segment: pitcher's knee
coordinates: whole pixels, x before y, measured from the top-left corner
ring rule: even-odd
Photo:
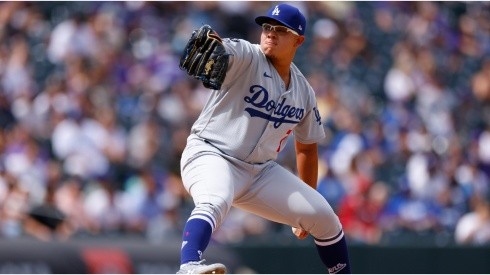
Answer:
[[[305,228],[315,239],[322,240],[329,239],[334,237],[338,235],[342,230],[342,226],[338,217],[330,207],[328,209],[324,209],[318,212],[316,216],[313,217],[309,220],[311,221],[310,228]]]
[[[223,221],[225,217],[228,212],[229,208],[227,204],[224,200],[216,199],[211,202],[203,202],[197,203],[188,220],[195,218],[199,218],[207,221],[211,224],[213,231],[219,227]]]

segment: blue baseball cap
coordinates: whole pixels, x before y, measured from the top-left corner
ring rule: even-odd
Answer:
[[[279,22],[289,28],[295,31],[300,35],[304,35],[306,27],[306,20],[303,14],[297,8],[287,4],[279,4],[271,7],[265,16],[259,16],[255,18],[255,22],[260,25],[271,19],[275,20]]]

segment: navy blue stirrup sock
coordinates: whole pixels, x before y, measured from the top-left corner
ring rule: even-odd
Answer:
[[[181,264],[183,264],[192,261],[200,261],[202,254],[208,245],[211,238],[212,229],[211,225],[207,221],[197,218],[193,218],[195,219],[188,220],[184,228],[183,232],[181,254]]]
[[[322,246],[316,243],[316,247],[322,261],[326,266],[330,274],[334,273],[343,274],[351,274],[350,264],[349,259],[347,247],[344,235],[339,241],[333,244],[325,246]]]

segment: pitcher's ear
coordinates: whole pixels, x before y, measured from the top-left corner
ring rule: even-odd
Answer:
[[[304,42],[305,40],[305,36],[298,36],[296,39],[295,46],[297,47],[301,46]]]

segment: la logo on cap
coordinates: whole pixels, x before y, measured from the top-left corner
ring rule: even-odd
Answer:
[[[280,11],[277,5],[276,4],[274,11],[273,9],[272,15],[277,15],[275,16],[279,15]]]

